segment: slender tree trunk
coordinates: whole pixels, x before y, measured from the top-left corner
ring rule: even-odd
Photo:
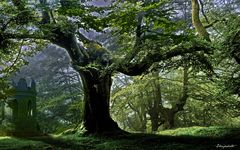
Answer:
[[[161,86],[158,80],[158,73],[154,73],[154,76],[157,78],[153,81],[154,87],[155,85],[154,95],[153,106],[149,112],[150,117],[151,121],[151,124],[152,132],[156,132],[157,131],[159,126],[160,126],[160,111],[162,103],[162,97]]]
[[[163,116],[164,124],[164,128],[166,129],[170,129],[175,127],[175,123],[174,118],[176,114],[180,111],[184,110],[183,106],[184,107],[185,106],[188,96],[188,69],[190,69],[186,66],[184,66],[183,71],[183,80],[182,95],[178,100],[176,105],[171,108],[166,108],[162,106],[161,107],[161,116]]]
[[[146,107],[143,103],[142,105],[141,103],[140,110],[139,118],[142,124],[141,125],[141,132],[144,132],[142,133],[146,132],[147,126],[147,118],[146,114],[147,116]],[[142,94],[141,92],[141,96],[144,96]]]
[[[85,92],[85,96],[84,98],[85,102],[84,119],[84,125],[87,132],[89,134],[97,133],[98,134],[109,132],[114,132],[121,131],[116,122],[114,122],[110,116],[109,107],[110,91],[112,82],[111,79],[111,75],[105,75],[104,77],[100,77],[100,72],[97,70],[91,69],[87,69],[89,70],[79,72],[81,76],[83,83],[83,87]]]
[[[154,116],[152,115],[150,119],[151,119],[151,128],[152,132],[156,132],[158,130],[159,124],[159,117],[155,115]]]
[[[0,124],[2,124],[2,123],[5,119],[5,103],[3,102],[1,102],[1,117]]]
[[[193,25],[195,28],[198,34],[202,37],[208,41],[210,41],[209,33],[207,31],[203,25],[200,19],[199,15],[200,9],[198,0],[191,0],[192,4],[192,21]]]
[[[165,128],[166,129],[170,129],[174,128],[175,124],[173,123],[175,123],[174,120],[175,112],[173,110],[166,108],[165,117],[165,126],[164,124]]]

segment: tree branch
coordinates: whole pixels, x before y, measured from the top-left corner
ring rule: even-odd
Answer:
[[[46,35],[46,36],[34,33],[35,34],[19,34],[21,33],[14,34],[10,33],[7,33],[3,34],[4,39],[36,39],[49,40],[49,36]]]
[[[133,47],[131,52],[125,57],[125,60],[129,62],[129,64],[131,60],[136,56],[140,49],[140,47],[142,44],[142,38],[141,40],[142,32],[142,21],[144,16],[144,12],[139,12],[137,16],[137,25],[135,33],[135,43]]]
[[[120,72],[130,76],[141,75],[141,74],[149,69],[153,63],[162,61],[178,56],[185,54],[190,53],[201,51],[207,52],[211,49],[200,45],[195,45],[189,48],[184,48],[184,47],[180,45],[179,47],[176,47],[167,52],[163,53],[157,52],[149,53],[143,58],[141,62],[133,63],[128,63],[120,64],[117,66],[111,66],[116,70]],[[111,70],[111,67],[110,68]]]
[[[24,40],[22,40],[20,47],[18,51],[18,53],[16,58],[10,67],[6,70],[6,71],[8,75],[11,69],[12,69],[19,59],[21,55],[23,43],[24,43]]]
[[[211,27],[215,24],[221,20],[216,20],[212,22],[205,26],[203,27],[206,29]]]
[[[199,2],[201,6],[201,12],[205,19],[208,24],[209,24],[209,21],[206,15],[205,14],[203,5],[204,5],[202,1],[203,0],[199,0]]]

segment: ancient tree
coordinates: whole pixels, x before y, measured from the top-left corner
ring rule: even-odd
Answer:
[[[144,26],[143,18],[151,17],[151,15],[147,15],[151,9],[160,11],[163,7],[163,6],[155,2],[157,4],[150,7],[144,8],[140,11],[132,9],[134,14],[131,17],[136,20],[132,25],[134,33],[134,44],[130,51],[117,59],[113,59],[108,50],[99,42],[89,38],[80,32],[78,28],[96,28],[96,24],[101,26],[102,22],[97,24],[100,18],[93,16],[88,12],[90,8],[84,5],[74,4],[74,7],[70,7],[71,2],[62,0],[60,1],[59,10],[55,13],[60,13],[55,16],[48,5],[47,0],[40,0],[40,7],[39,11],[34,11],[26,1],[18,0],[12,0],[12,3],[7,4],[14,8],[14,11],[18,12],[19,17],[13,17],[9,16],[8,22],[1,30],[0,35],[0,40],[2,41],[18,39],[42,39],[57,45],[65,49],[68,53],[72,61],[72,65],[80,75],[83,83],[84,91],[85,108],[84,119],[84,125],[88,133],[100,133],[121,131],[116,122],[111,117],[109,111],[109,106],[110,92],[112,81],[111,76],[116,72],[120,72],[132,76],[139,75],[147,71],[154,63],[167,60],[177,56],[200,51],[209,51],[209,48],[202,44],[191,42],[191,40],[187,38],[179,38],[174,32],[170,34],[164,34],[160,29],[155,31],[156,29]],[[166,43],[171,43],[175,45],[174,47],[168,46],[155,46],[146,48],[154,37],[161,39],[163,36]],[[23,30],[17,30],[17,32],[11,32],[14,30],[5,30],[9,26],[14,29],[18,29],[11,25],[15,24]],[[184,40],[192,43],[191,46],[184,46]],[[207,63],[204,58],[198,60],[204,64]],[[160,16],[166,14],[164,12],[158,12]],[[145,55],[140,54],[145,51]],[[153,43],[157,43],[153,39]],[[177,37],[178,40],[174,42]]]

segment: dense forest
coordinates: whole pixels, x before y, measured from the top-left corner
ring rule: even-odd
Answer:
[[[240,131],[240,0],[96,0],[0,0],[0,149],[44,149],[48,150],[77,149],[165,149],[239,149]]]

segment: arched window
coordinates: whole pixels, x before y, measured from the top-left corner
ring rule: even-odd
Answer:
[[[33,116],[32,103],[32,101],[30,99],[28,102],[28,116]]]

